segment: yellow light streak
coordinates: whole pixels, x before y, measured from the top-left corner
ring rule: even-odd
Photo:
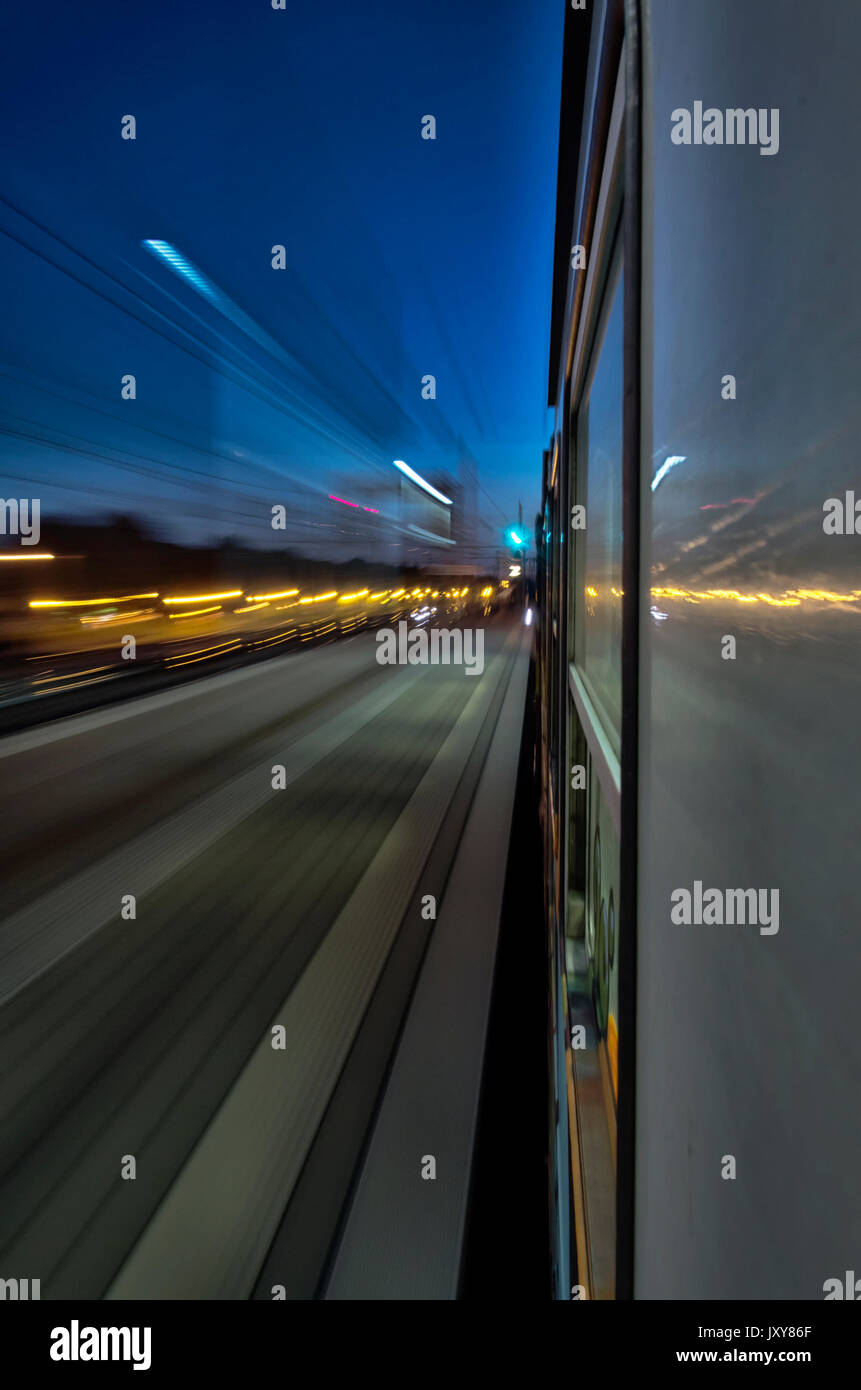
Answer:
[[[198,662],[210,659],[217,655],[224,654],[241,646],[241,644],[238,640],[234,642],[210,649],[199,649],[204,651],[204,655],[197,656],[193,655],[182,658],[168,657],[167,659],[173,662],[171,669],[187,664],[197,664]]]
[[[189,603],[206,603],[229,598],[242,597],[244,592],[240,589],[235,590],[188,596],[172,596],[163,598],[163,603],[167,606],[177,606]],[[150,595],[137,597],[152,597]]]
[[[184,664],[187,659],[198,656],[201,653],[216,653],[235,648],[242,645],[239,639],[235,639],[204,649],[195,649],[190,652],[178,653],[175,655],[168,654],[166,659],[177,664]]]
[[[278,644],[293,639],[297,634],[295,629],[285,634],[274,634],[252,643],[253,646],[259,646],[271,644]]]
[[[95,668],[89,668],[85,670],[68,673],[64,675],[52,675],[34,679],[32,683],[37,684],[43,683],[50,681],[68,680],[94,674],[103,671],[110,670],[111,666],[103,666]]]
[[[250,602],[267,602],[282,598],[294,596],[299,593],[299,588],[292,588],[287,590],[260,595],[251,596]]]
[[[169,620],[181,620],[221,611],[222,605],[218,604],[213,606],[181,613],[167,614]]]
[[[134,600],[138,600],[158,598],[160,594],[155,593],[142,593],[118,597],[96,598],[80,600],[49,599],[45,600],[30,600],[28,606],[34,609],[94,606],[122,603]]]
[[[4,554],[0,554],[0,562],[36,561],[37,560],[53,560],[57,557],[54,554],[46,552],[35,552],[37,553]]]
[[[861,597],[861,590],[846,595],[830,594],[826,591],[814,590],[789,590],[777,595],[760,592],[753,594],[743,594],[738,591],[729,589],[716,589],[700,591],[693,591],[675,587],[658,586],[650,589],[652,597],[679,599],[688,603],[697,604],[704,601],[726,601],[747,604],[754,604],[760,602],[776,607],[799,607],[803,599],[833,602],[853,601]]]
[[[47,696],[53,693],[63,693],[70,690],[86,687],[91,684],[99,683],[113,679],[118,677],[118,672],[111,674],[94,676],[87,680],[77,681],[73,684],[61,687],[53,686],[42,691],[33,691],[32,698],[39,698]]]
[[[134,610],[116,615],[109,615],[81,616],[79,620],[81,625],[103,627],[119,625],[125,625],[132,619],[139,621],[148,621],[161,615],[155,613],[151,610]]]
[[[87,654],[100,648],[86,647],[88,648],[64,650],[57,652],[45,653],[25,658],[28,661],[41,661],[60,658],[78,654]]]

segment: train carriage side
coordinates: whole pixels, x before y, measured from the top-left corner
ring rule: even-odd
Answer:
[[[556,262],[550,378],[556,428],[545,461],[542,515],[542,767],[552,1012],[554,1271],[557,1298],[818,1298],[857,1263],[861,1236],[861,1123],[857,1101],[861,1038],[853,1026],[861,967],[854,874],[861,743],[853,734],[861,689],[861,593],[855,522],[861,345],[861,268],[854,248],[861,193],[845,164],[861,133],[854,64],[861,42],[861,10],[830,0],[815,8],[797,0],[716,6],[704,0],[595,0],[588,13],[567,9],[563,79],[571,88],[572,51],[589,46],[561,153],[557,221],[567,247],[564,275]]]

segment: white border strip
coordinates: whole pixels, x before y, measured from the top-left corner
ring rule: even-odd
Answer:
[[[580,674],[574,665],[569,664],[569,689],[572,696],[617,834],[621,836],[621,775],[620,762],[612,748],[591,698]]]

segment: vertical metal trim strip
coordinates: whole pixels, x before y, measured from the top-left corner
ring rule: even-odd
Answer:
[[[625,0],[625,49],[626,75],[624,204],[623,211],[625,299],[623,439],[623,578],[621,807],[619,969],[619,1056],[616,1299],[634,1298],[634,1214],[636,1086],[637,849],[638,819],[638,704],[640,608],[640,384],[641,296],[641,71],[639,0]]]

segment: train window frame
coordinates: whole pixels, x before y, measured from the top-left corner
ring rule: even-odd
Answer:
[[[582,625],[586,572],[584,546],[571,546],[568,577],[569,593],[568,666],[570,691],[581,718],[592,728],[594,742],[598,743],[615,791],[620,788],[621,720],[621,668],[618,720],[606,709],[599,690],[593,686],[582,649],[584,633]],[[572,461],[577,502],[586,503],[588,495],[589,414],[593,388],[602,361],[611,317],[617,307],[617,295],[623,296],[618,305],[624,322],[624,263],[621,231],[617,231],[604,284],[599,316],[580,407],[572,413],[571,436]],[[619,350],[620,394],[624,392],[624,355]],[[621,511],[622,456],[620,438],[619,474]],[[621,631],[618,645],[621,658]],[[621,551],[620,547],[620,580],[621,584]],[[621,540],[621,513],[619,523]]]
[[[624,179],[624,122],[626,105],[625,46],[623,42],[618,66],[593,229],[592,248],[587,260],[587,277],[572,350],[567,416],[568,492],[565,507],[566,525],[580,493],[581,460],[577,456],[578,425],[596,364],[595,347],[603,332],[608,286],[612,291],[617,263],[619,279],[624,291],[625,258],[622,231]],[[621,833],[621,762],[575,661],[574,640],[575,605],[572,600],[577,580],[575,546],[569,546],[567,569],[568,619],[566,637],[567,688],[581,724],[617,835]]]
[[[599,1087],[580,1094],[582,1081],[573,1051],[566,1047],[572,1174],[577,1189],[575,1229],[578,1256],[586,1265],[578,1274],[590,1298],[613,1298],[626,1285],[628,1256],[618,1248],[628,1240],[627,1229],[619,1224],[617,1155],[619,1139],[619,1036],[630,1049],[634,1031],[621,1011],[620,919],[622,842],[622,740],[617,754],[576,664],[573,627],[578,533],[571,529],[571,508],[578,500],[579,420],[602,341],[608,291],[621,281],[624,291],[622,382],[624,403],[628,377],[628,245],[631,228],[624,195],[628,158],[625,135],[628,94],[627,40],[621,34],[610,65],[605,44],[615,6],[603,9],[602,38],[593,67],[594,100],[605,90],[610,108],[602,150],[581,157],[582,188],[571,241],[587,245],[587,266],[581,294],[574,272],[569,279],[562,347],[564,366],[557,408],[561,439],[555,504],[569,541],[562,549],[562,626],[558,635],[559,694],[566,716],[562,733],[565,773],[573,762],[586,763],[586,827],[603,820],[607,835],[607,855],[603,851],[605,832],[601,832],[599,873],[616,861],[608,879],[605,928],[600,935],[602,949],[615,958],[617,989],[610,1030],[610,965],[605,970],[606,1037],[597,1032],[591,1066],[597,1068]],[[573,797],[585,795],[565,776],[559,817],[566,829],[555,857],[560,892],[555,896],[558,937],[554,938],[569,1014],[565,1024],[588,1016],[597,1031],[601,972],[590,964],[586,937],[595,913],[602,911],[589,882],[596,860],[586,843],[571,843]],[[594,157],[596,165],[594,194],[588,191]],[[621,638],[624,663],[624,625]]]

